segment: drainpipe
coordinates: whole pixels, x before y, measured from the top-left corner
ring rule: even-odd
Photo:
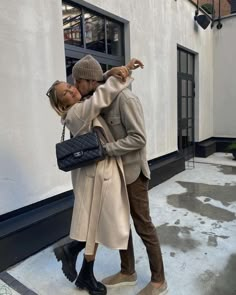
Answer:
[[[222,27],[223,26],[221,22],[221,0],[219,0],[219,13],[218,20],[217,29],[219,29],[219,31]]]

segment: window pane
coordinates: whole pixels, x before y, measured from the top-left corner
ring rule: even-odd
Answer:
[[[105,52],[105,22],[104,18],[90,12],[85,11],[85,16],[84,14],[85,22],[85,28],[86,48],[88,49],[97,51],[101,52]]]
[[[64,39],[65,43],[75,45],[82,47],[83,47],[82,29],[82,18],[81,9],[79,8],[73,7],[67,4],[63,3],[62,7],[63,13],[63,21],[64,35]]]
[[[105,64],[100,63],[100,64],[104,73],[105,72],[107,71],[107,65]]]
[[[189,54],[188,55],[188,74],[193,75],[193,62],[194,58],[193,60],[193,55]]]
[[[193,127],[193,119],[191,118],[192,119],[188,119],[188,127]]]
[[[193,117],[192,106],[192,98],[188,98],[188,117],[191,118]]]
[[[182,90],[181,88],[182,94],[180,95],[184,96],[187,96],[187,80],[182,80]]]
[[[188,142],[191,143],[193,142],[193,130],[194,129],[190,128],[188,130]]]
[[[182,98],[182,119],[187,118],[187,99],[186,98]]]
[[[177,71],[180,72],[180,52],[178,49],[177,54]]]
[[[123,54],[123,49],[122,51],[123,46],[122,41],[122,29],[121,25],[111,21],[107,21],[106,24],[107,36],[107,40],[108,54],[116,55],[118,56],[122,56]]]
[[[185,52],[181,51],[180,54],[180,61],[181,65],[180,63],[181,68],[181,72],[183,73],[187,73],[187,54]]]
[[[72,76],[72,69],[74,65],[78,60],[79,59],[69,58],[71,57],[66,57],[66,66],[67,78],[67,82],[71,84],[75,84],[74,83]]]
[[[192,82],[190,79],[188,82],[188,96],[192,96],[191,97],[193,96],[193,91]]]

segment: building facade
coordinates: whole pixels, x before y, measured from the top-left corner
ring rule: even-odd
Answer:
[[[0,4],[0,22],[1,54],[0,81],[2,92],[2,104],[0,120],[1,128],[1,157],[0,218],[1,225],[0,236],[0,271],[50,244],[68,233],[73,202],[70,175],[58,170],[55,155],[55,145],[60,139],[62,128],[60,120],[50,107],[45,93],[50,85],[57,79],[70,81],[71,69],[74,63],[87,53],[93,54],[100,62],[104,70],[116,65],[125,64],[132,56],[142,60],[145,66],[144,70],[137,70],[133,75],[135,80],[131,88],[139,97],[143,105],[148,139],[147,150],[152,176],[151,187],[183,170],[185,161],[192,156],[195,148],[198,155],[205,156],[224,147],[226,143],[236,138],[236,118],[234,112],[236,108],[235,91],[235,62],[236,42],[235,38],[236,18],[234,14],[223,20],[223,27],[220,31],[215,27],[204,30],[194,21],[196,7],[192,1],[184,0],[133,1],[87,0],[66,0],[62,2],[57,0],[47,0],[33,1],[29,0],[13,1],[2,0]],[[9,256],[12,251],[16,254],[14,258]]]

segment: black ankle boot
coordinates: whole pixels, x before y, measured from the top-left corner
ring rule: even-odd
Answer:
[[[82,267],[80,271],[79,275],[75,283],[77,287],[81,289],[85,289],[92,295],[105,295],[107,294],[107,290],[105,286],[100,282],[98,282],[94,276],[93,269],[94,265],[94,261],[87,262],[85,258],[84,258]]]
[[[54,248],[54,253],[58,261],[62,261],[62,269],[65,276],[66,276],[69,281],[73,282],[76,278],[77,277],[76,264],[77,257],[80,251],[85,248],[85,242],[82,242],[74,241],[72,242],[67,244],[56,248],[55,250]]]

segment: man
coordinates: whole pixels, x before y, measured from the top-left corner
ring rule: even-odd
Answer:
[[[167,285],[165,280],[163,263],[160,246],[155,227],[152,222],[149,211],[148,190],[148,184],[150,176],[150,172],[146,157],[146,138],[144,120],[142,107],[138,98],[126,87],[118,96],[109,108],[105,109],[102,115],[109,127],[112,134],[116,141],[108,143],[104,146],[108,156],[122,156],[130,205],[130,209],[136,231],[142,240],[146,248],[148,256],[151,273],[151,282],[142,290],[137,295],[155,295],[166,294],[167,289]],[[102,71],[101,67],[97,61],[91,56],[86,56],[75,64],[72,70],[72,74],[77,88],[84,97],[94,91],[100,84],[102,79],[101,75]],[[137,275],[135,271],[135,265],[134,252],[131,231],[127,250],[120,251],[121,263],[121,271],[114,275],[104,279],[103,282],[106,286],[111,287],[126,285],[134,285],[137,281]],[[91,78],[94,71],[99,74],[99,79],[95,80]]]

